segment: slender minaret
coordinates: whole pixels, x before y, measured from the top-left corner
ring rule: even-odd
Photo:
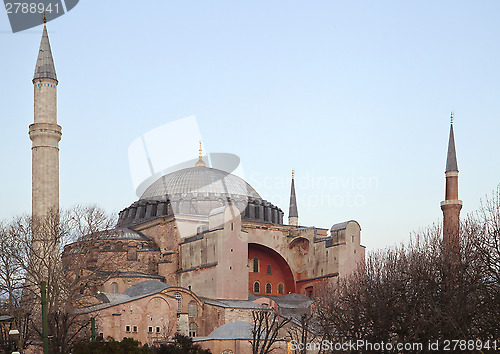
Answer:
[[[459,233],[460,211],[462,207],[462,201],[458,199],[458,170],[454,139],[453,124],[453,114],[451,114],[451,120],[449,140],[445,175],[446,177],[446,183],[445,200],[441,202],[441,208],[443,212],[443,239],[444,251],[453,259],[458,260],[458,256],[460,251]]]
[[[51,211],[58,212],[59,206],[59,149],[58,144],[61,138],[61,128],[57,123],[57,87],[58,83],[46,26],[46,21],[44,17],[44,24],[40,46],[33,79],[34,89],[34,123],[29,126],[29,135],[32,142],[32,215],[34,219],[46,217]]]
[[[294,182],[294,170],[292,170],[291,192],[290,196],[289,215],[288,217],[289,225],[293,225],[298,226],[298,214],[296,198]]]

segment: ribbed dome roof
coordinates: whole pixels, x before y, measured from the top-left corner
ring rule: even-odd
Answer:
[[[213,194],[223,196],[241,196],[255,198],[261,198],[259,194],[246,182],[240,178],[227,172],[207,167],[191,167],[174,172],[161,177],[145,190],[140,199],[160,199],[171,198],[177,195],[198,194],[205,194],[203,195]]]

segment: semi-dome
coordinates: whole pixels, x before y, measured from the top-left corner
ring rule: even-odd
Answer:
[[[161,177],[145,190],[140,199],[158,200],[173,199],[185,197],[189,195],[207,195],[226,197],[234,197],[236,196],[261,199],[260,195],[245,181],[241,178],[224,171],[207,167],[192,167],[173,172]]]

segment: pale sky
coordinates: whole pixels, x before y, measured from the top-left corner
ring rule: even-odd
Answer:
[[[499,143],[500,51],[500,2],[495,0],[475,2],[469,1],[184,1],[82,1],[71,11],[47,24],[58,77],[58,120],[64,132],[60,144],[60,206],[95,203],[110,211],[119,211],[136,200],[128,163],[128,149],[132,142],[154,128],[194,115],[207,152],[231,153],[241,158],[245,178],[264,198],[281,207],[287,217],[291,170],[295,169],[300,224],[327,228],[336,223],[352,219],[361,223],[363,244],[370,250],[406,241],[412,231],[439,221],[442,215],[439,205],[444,196],[444,173],[449,130],[449,115],[453,111],[463,215],[480,207],[480,200],[500,183]],[[3,127],[0,140],[3,190],[1,195],[0,218],[4,219],[31,211],[31,144],[27,132],[33,120],[33,97],[32,78],[43,26],[12,34],[6,13],[0,13],[1,76],[0,103]]]

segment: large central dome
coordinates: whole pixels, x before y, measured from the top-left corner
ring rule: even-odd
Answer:
[[[207,167],[192,167],[173,172],[161,177],[145,190],[140,199],[158,200],[173,199],[185,197],[189,195],[195,196],[202,195],[207,196],[234,197],[261,198],[254,188],[242,179],[236,176],[224,171]]]
[[[121,211],[117,225],[122,228],[142,223],[159,217],[174,216],[178,219],[182,216],[194,216],[209,217],[213,211],[232,203],[240,210],[243,219],[256,222],[266,223],[283,224],[283,213],[280,208],[262,199],[258,193],[243,179],[222,170],[206,167],[200,157],[197,166],[176,171],[159,178],[146,189],[138,201]]]

